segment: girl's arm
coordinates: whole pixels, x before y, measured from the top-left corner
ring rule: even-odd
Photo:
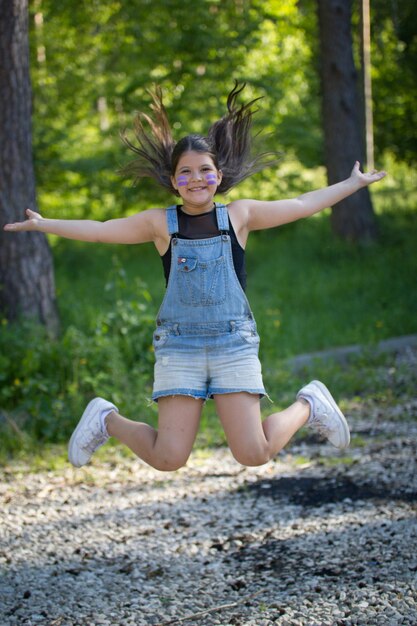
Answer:
[[[365,186],[382,179],[387,173],[374,171],[370,173],[361,173],[359,162],[356,162],[349,178],[339,183],[317,190],[303,194],[294,199],[265,202],[253,200],[244,200],[231,203],[231,209],[233,204],[239,205],[239,211],[245,215],[242,221],[239,220],[243,230],[249,231],[271,228],[303,218],[310,216],[328,207],[332,206]]]
[[[3,230],[13,232],[34,231],[57,235],[63,237],[83,241],[122,244],[135,244],[155,241],[161,237],[160,228],[164,223],[163,210],[154,209],[142,212],[126,218],[114,219],[104,222],[92,220],[71,220],[47,219],[27,208],[26,212],[28,219],[24,221],[5,225]]]

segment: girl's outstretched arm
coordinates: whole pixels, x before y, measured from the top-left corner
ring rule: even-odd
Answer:
[[[83,241],[122,244],[135,244],[156,241],[160,235],[160,224],[163,224],[163,211],[156,209],[145,211],[126,218],[115,219],[104,222],[92,220],[71,220],[49,219],[44,218],[37,212],[26,209],[27,220],[5,225],[3,230],[12,232],[33,231],[48,233],[71,239]]]
[[[360,189],[382,179],[387,174],[383,171],[375,171],[368,173],[361,173],[359,162],[356,162],[349,178],[333,185],[317,190],[303,194],[296,198],[292,199],[266,202],[253,200],[243,200],[232,203],[230,208],[245,215],[246,226],[247,232],[274,227],[310,216],[328,207],[332,206]],[[234,209],[233,204],[239,205]]]

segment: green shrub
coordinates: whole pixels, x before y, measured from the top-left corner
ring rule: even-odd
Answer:
[[[106,292],[113,302],[112,308],[97,316],[96,321],[84,330],[71,324],[58,340],[51,340],[42,326],[26,320],[21,320],[15,324],[9,324],[4,320],[0,327],[0,401],[1,413],[0,430],[3,452],[14,451],[33,442],[49,442],[66,440],[88,401],[96,395],[103,396],[114,402],[122,409],[126,405],[133,416],[146,410],[150,393],[153,361],[152,336],[154,321],[150,305],[150,297],[145,285],[138,280],[131,290],[124,279],[123,267],[116,266],[111,280],[106,286]]]

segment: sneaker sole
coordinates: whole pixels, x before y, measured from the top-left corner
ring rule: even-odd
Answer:
[[[94,406],[95,405],[102,401],[100,398],[96,398],[91,400],[85,409],[70,439],[68,446],[68,457],[70,462],[73,466],[78,468],[83,466],[83,464],[77,464],[74,459],[74,441],[85,422],[90,416]]]
[[[318,388],[332,406],[336,412],[340,420],[343,430],[344,437],[340,445],[335,446],[340,449],[348,448],[350,441],[350,431],[345,417],[339,408],[336,402],[328,389],[324,384],[319,381],[311,381],[311,384]]]

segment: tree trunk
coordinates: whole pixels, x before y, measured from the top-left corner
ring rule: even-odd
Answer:
[[[55,297],[52,256],[45,236],[40,233],[7,233],[2,228],[5,223],[24,220],[26,207],[37,211],[31,139],[31,89],[29,71],[28,14],[27,0],[0,0],[0,212],[0,312],[10,320],[14,320],[21,316],[34,318],[45,324],[52,335],[57,335],[59,325]]]
[[[322,96],[322,106],[326,168],[329,184],[335,183],[348,177],[356,160],[363,162],[361,132],[357,85],[357,73],[354,65],[352,45],[351,22],[352,0],[318,0],[318,7]],[[334,232],[346,240],[366,242],[376,238],[376,221],[368,188],[364,188],[353,195],[335,205],[332,210],[332,227]]]

